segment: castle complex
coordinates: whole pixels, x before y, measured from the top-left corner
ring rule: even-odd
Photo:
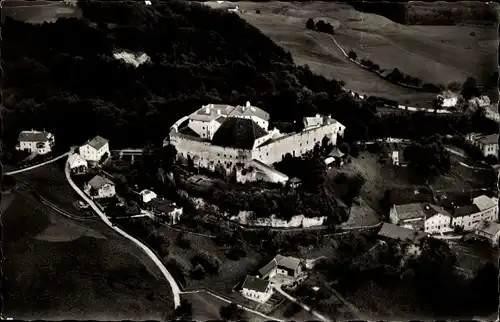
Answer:
[[[270,115],[258,107],[252,106],[248,101],[245,106],[233,106],[217,104],[208,104],[191,114],[180,119],[171,126],[169,136],[164,142],[164,146],[170,143],[176,147],[178,153],[177,157],[181,160],[191,160],[194,166],[213,170],[224,170],[227,174],[236,169],[238,179],[238,171],[248,167],[254,169],[253,174],[247,178],[238,181],[255,180],[263,180],[275,182],[284,182],[289,178],[270,167],[273,163],[281,161],[287,153],[297,157],[313,149],[316,144],[320,144],[326,136],[334,146],[337,141],[337,136],[343,136],[345,126],[328,116],[318,115],[304,118],[304,128],[300,133],[284,134],[275,128],[269,130]]]

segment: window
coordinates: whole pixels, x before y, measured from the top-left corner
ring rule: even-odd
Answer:
[[[267,151],[266,155],[269,156],[269,153]]]

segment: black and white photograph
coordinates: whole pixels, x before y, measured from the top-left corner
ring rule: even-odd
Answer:
[[[350,1],[2,0],[0,4],[1,124],[1,320],[194,321],[408,321],[461,320],[498,321],[500,304],[499,135],[499,34],[500,6],[497,2]]]

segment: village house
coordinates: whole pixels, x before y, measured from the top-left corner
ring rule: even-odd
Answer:
[[[451,92],[453,91],[447,90],[437,95],[438,104],[442,107],[455,107],[458,101],[458,94]]]
[[[178,206],[170,201],[162,198],[154,198],[147,203],[148,209],[152,211],[156,215],[161,216],[166,218],[169,224],[174,225],[178,223],[183,213],[183,208]]]
[[[151,190],[145,189],[146,190],[142,190],[139,194],[141,198],[142,203],[146,204],[147,203],[151,201],[153,199],[157,198],[157,194]]]
[[[335,165],[337,167],[343,166],[345,154],[338,149],[338,147],[334,147],[332,151],[330,152],[325,160],[325,163],[328,168],[331,168],[332,165]]]
[[[484,135],[472,133],[467,135],[466,139],[481,150],[484,156],[491,155],[498,157],[499,146],[498,142],[499,134]]]
[[[474,230],[476,225],[481,221],[494,221],[498,220],[498,200],[484,195],[482,195],[472,199],[473,203],[456,207],[452,213],[452,218],[451,227],[460,227],[466,231],[470,231]]]
[[[288,183],[290,187],[295,189],[296,188],[300,186],[302,182],[302,180],[296,177],[291,178],[288,182]]]
[[[277,275],[285,276],[290,277],[297,278],[301,274],[304,267],[304,263],[300,259],[288,256],[283,256],[279,254],[274,258],[260,270],[258,276],[264,279],[270,279]]]
[[[475,235],[479,237],[479,238],[483,238],[489,241],[493,246],[497,247],[499,246],[500,232],[500,223],[488,221],[480,221],[475,228]]]
[[[422,239],[428,236],[428,234],[424,232],[418,231],[412,229],[401,227],[397,225],[389,223],[383,223],[378,235],[381,240],[392,240],[405,241],[410,243],[409,247],[406,251],[407,254],[412,255],[419,255],[421,252],[420,246]]]
[[[496,122],[500,122],[500,115],[498,111],[498,105],[494,104],[495,105],[491,105],[484,108],[485,113],[485,117],[490,119]]]
[[[109,141],[101,136],[96,136],[87,142],[79,148],[79,152],[81,156],[91,164],[96,165],[100,162],[103,156],[106,155],[109,157],[110,153],[109,146]]]
[[[403,167],[407,165],[403,157],[403,151],[401,150],[395,150],[391,153],[389,154],[389,158],[390,158],[393,165],[397,166],[401,166]]]
[[[37,131],[33,129],[29,131],[22,131],[19,135],[18,139],[19,143],[16,147],[16,150],[20,150],[28,152],[35,154],[43,155],[51,152],[54,145],[54,135],[46,131]]]
[[[68,160],[69,165],[70,169],[73,174],[78,174],[85,173],[88,167],[87,161],[83,158],[77,153],[75,153],[69,157]]]
[[[470,105],[478,107],[486,107],[490,105],[491,104],[490,99],[488,96],[484,95],[485,96],[475,97],[470,99],[469,102]]]
[[[428,233],[441,233],[453,230],[450,226],[451,222],[451,214],[443,208],[429,203],[411,203],[413,204],[395,205],[391,208],[389,216],[391,223],[407,228],[424,231]]]
[[[241,292],[244,297],[251,300],[261,303],[263,303],[270,299],[273,293],[273,290],[271,282],[257,277],[247,275],[243,284]]]
[[[113,182],[108,179],[98,175],[96,175],[88,182],[84,189],[87,194],[93,198],[97,199],[104,198],[110,198],[115,196],[115,186]]]

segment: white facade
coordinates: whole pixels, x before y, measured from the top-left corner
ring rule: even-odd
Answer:
[[[80,154],[85,160],[90,161],[95,163],[100,161],[103,155],[107,153],[109,155],[110,155],[109,144],[106,139],[102,139],[106,141],[96,149],[94,145],[92,142],[93,140],[90,141],[83,145],[79,148],[79,152]]]
[[[498,220],[498,200],[495,198],[490,198],[484,195],[477,197],[473,199],[473,204],[477,206],[478,211],[467,215],[453,218],[451,225],[453,227],[457,226],[461,227],[466,231],[470,231],[474,230],[478,223],[482,221],[488,221],[492,222]]]
[[[90,185],[85,186],[85,192],[90,196],[95,199],[106,198],[110,198],[116,195],[115,188],[114,184],[107,183],[94,190],[93,194]]]
[[[144,190],[139,193],[141,197],[141,199],[143,203],[147,203],[151,201],[153,199],[157,198],[157,194],[155,192],[145,189],[147,190]]]
[[[438,213],[433,216],[426,219],[425,222],[425,226],[424,231],[428,233],[440,233],[447,232],[452,230],[450,227],[451,222],[451,218],[448,216],[443,215],[443,214]]]
[[[40,131],[32,130],[30,131],[22,131],[19,136],[19,143],[16,147],[17,150],[20,150],[38,154],[43,155],[51,152],[54,145],[55,138],[53,134],[45,131]]]
[[[71,155],[68,160],[70,168],[73,171],[77,170],[81,171],[85,170],[88,166],[87,161],[82,157],[78,154],[76,153],[72,155]]]

